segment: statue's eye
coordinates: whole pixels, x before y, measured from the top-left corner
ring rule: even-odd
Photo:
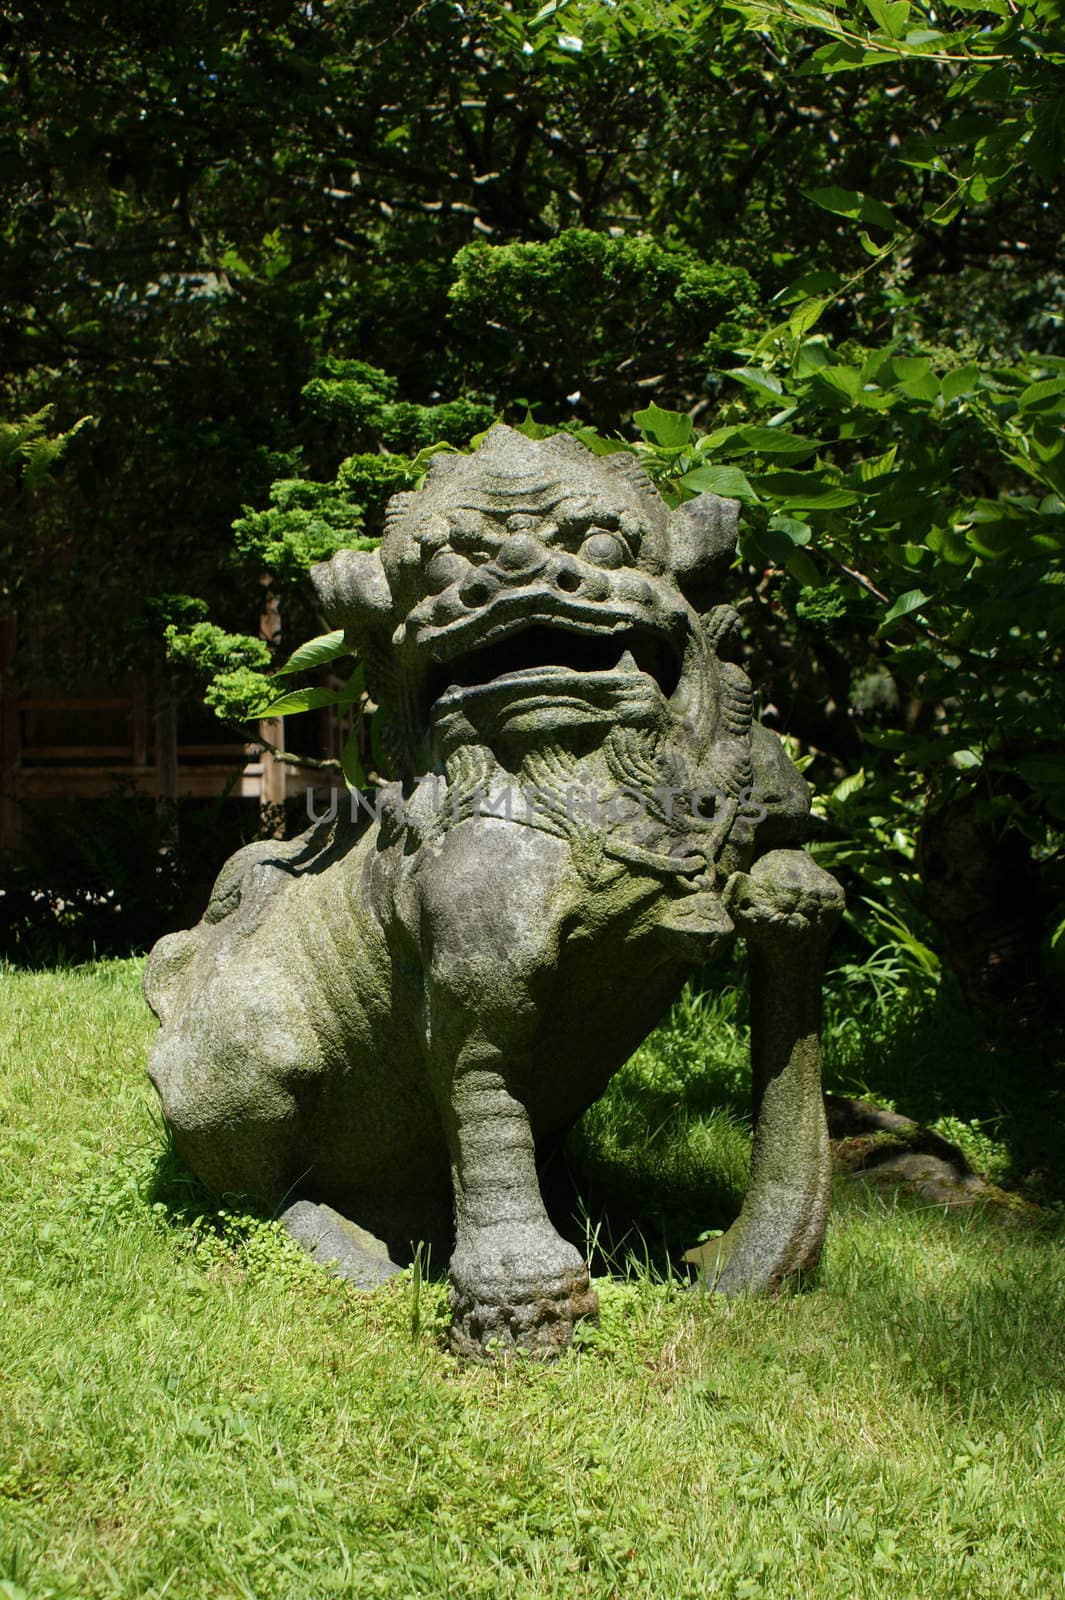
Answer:
[[[430,560],[434,553],[447,545],[449,537],[448,523],[441,516],[432,516],[417,531],[414,537],[423,557]]]
[[[580,557],[591,564],[608,569],[616,569],[631,560],[631,556],[623,540],[616,534],[597,527],[590,529],[579,550]]]
[[[469,572],[469,563],[461,556],[450,550],[442,550],[435,553],[428,564],[425,574],[426,587],[430,593],[439,593],[462,579]]]
[[[469,561],[475,564],[480,564],[491,559],[493,552],[490,536],[486,540],[486,530],[481,527],[463,532],[452,530],[450,547],[458,552]]]
[[[450,547],[460,552],[466,559],[475,564],[481,564],[491,559],[495,546],[496,530],[481,519],[467,520],[451,527]]]

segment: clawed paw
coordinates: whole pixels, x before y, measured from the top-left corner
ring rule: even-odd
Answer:
[[[449,1345],[455,1354],[482,1362],[511,1356],[520,1351],[537,1359],[553,1359],[571,1342],[576,1322],[598,1314],[598,1296],[591,1286],[586,1265],[573,1248],[557,1240],[556,1262],[544,1264],[542,1247],[524,1258],[514,1249],[504,1256],[488,1251],[482,1258],[458,1250],[450,1268],[452,1320]],[[538,1270],[530,1270],[531,1262],[539,1257]]]
[[[754,939],[769,934],[793,936],[830,931],[844,908],[843,891],[833,877],[802,852],[781,850],[770,852],[755,862],[749,873],[733,873],[725,886],[723,901],[741,936]]]

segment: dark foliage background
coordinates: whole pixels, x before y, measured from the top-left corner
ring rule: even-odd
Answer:
[[[343,0],[248,5],[128,3],[3,8],[0,272],[4,472],[0,603],[19,613],[21,682],[137,665],[239,722],[261,705],[271,657],[255,639],[264,566],[284,593],[285,651],[320,630],[301,578],[312,559],[375,531],[386,494],[418,478],[427,448],[464,444],[497,415],[631,439],[671,496],[713,487],[744,502],[744,543],[733,581],[766,720],[794,739],[820,795],[820,851],[849,881],[855,942],[905,941],[953,967],[972,1006],[1006,1015],[1050,1049],[1065,927],[1060,849],[1065,793],[1061,667],[1065,347],[1061,258],[1065,38],[1050,0],[853,1],[826,8],[788,0],[367,4]],[[184,827],[181,858],[152,842],[160,820],[134,809],[118,865],[61,829],[9,866],[8,923],[33,924],[32,882],[59,884],[48,903],[81,907],[96,948],[142,944],[185,911],[229,838]]]

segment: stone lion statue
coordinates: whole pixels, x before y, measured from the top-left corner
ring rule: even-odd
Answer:
[[[670,511],[630,453],[595,456],[565,433],[536,440],[497,425],[473,453],[437,456],[420,491],[393,497],[378,551],[342,551],[312,573],[323,610],[364,662],[368,689],[384,710],[396,780],[360,805],[355,821],[338,815],[291,841],[254,843],[225,865],[200,925],[159,941],[146,968],[145,993],[161,1024],[148,1068],[178,1151],[213,1191],[250,1193],[275,1206],[303,1245],[367,1287],[389,1274],[414,1240],[449,1240],[453,1350],[472,1357],[511,1347],[550,1356],[597,1307],[585,1261],[549,1222],[537,1177],[537,1145],[572,1125],[663,1014],[693,968],[743,938],[750,963],[755,1130],[750,1187],[740,1217],[721,1242],[709,1279],[717,1291],[767,1291],[818,1262],[827,1217],[830,1160],[820,1084],[819,1005],[823,952],[843,902],[837,883],[802,852],[808,790],[775,737],[754,721],[751,685],[735,657],[739,616],[716,599],[736,538],[736,503],[705,494]]]

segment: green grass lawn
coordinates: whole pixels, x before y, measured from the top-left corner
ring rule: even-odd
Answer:
[[[444,1288],[404,1276],[370,1298],[328,1278],[265,1221],[212,1211],[166,1153],[143,1068],[152,1025],[139,997],[139,962],[118,962],[62,973],[5,973],[0,1021],[0,1253],[0,1597],[316,1600],[331,1596],[726,1596],[1039,1597],[1065,1596],[1065,1274],[1055,1207],[1040,1224],[999,1209],[950,1214],[880,1199],[854,1183],[840,1190],[818,1286],[779,1301],[722,1301],[645,1268],[599,1282],[603,1322],[553,1367],[462,1368],[443,1350]],[[629,1185],[636,1213],[667,1234],[703,1206],[710,1227],[742,1186],[747,1149],[738,1106],[742,1028],[724,1001],[688,1002],[635,1060],[579,1136],[577,1157],[604,1187]],[[840,1081],[857,1072],[844,1025],[830,1014],[829,1048]],[[965,1098],[921,1108],[982,1133]],[[906,1061],[921,1047],[943,1051],[930,1020],[904,1037]],[[711,1088],[731,1109],[714,1118]]]

